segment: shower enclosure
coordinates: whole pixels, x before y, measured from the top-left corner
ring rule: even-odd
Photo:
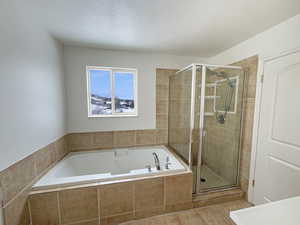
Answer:
[[[192,64],[170,76],[169,89],[169,145],[190,167],[193,171],[194,177],[194,193],[231,188],[237,186],[239,181],[239,157],[242,129],[243,97],[245,80],[245,74],[241,67],[233,66],[222,66],[202,64]]]

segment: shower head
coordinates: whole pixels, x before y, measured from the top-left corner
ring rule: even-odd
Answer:
[[[224,110],[225,111],[221,112],[216,111],[215,114],[217,122],[221,124],[225,124],[226,119],[228,111],[230,110],[230,108],[232,101],[236,84],[234,79],[230,79],[228,74],[225,72],[221,71],[219,72],[208,69],[207,68],[208,75],[211,75],[223,78],[223,81],[225,81],[227,85],[226,91],[225,91]]]
[[[223,71],[219,72],[215,71],[208,68],[207,69],[207,74],[210,75],[214,75],[218,77],[228,78],[227,77],[229,76],[224,72]]]
[[[210,74],[213,75],[214,75],[218,77],[221,77],[227,80],[227,84],[232,88],[236,87],[235,86],[235,84],[234,80],[230,80],[228,74],[222,71],[220,72],[213,71],[211,70],[207,70],[212,73]]]

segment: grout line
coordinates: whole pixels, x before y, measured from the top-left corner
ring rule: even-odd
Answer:
[[[60,199],[59,192],[57,192],[56,199],[57,197],[57,201],[58,213],[59,225],[62,225],[61,208],[60,205]]]
[[[100,210],[101,206],[100,203],[101,205],[100,200],[100,187],[97,187],[97,200],[98,214],[98,224],[100,225],[101,221]]]
[[[112,218],[118,216],[126,215],[132,213],[132,211],[126,211],[124,212],[118,213],[111,215],[102,217],[105,219],[110,218]]]
[[[135,130],[134,131],[134,145],[137,145],[137,132],[139,131]]]
[[[164,195],[163,199],[164,197],[163,202],[163,210],[166,211],[166,191],[167,193],[166,186],[166,177],[164,177],[164,184],[163,182],[164,186]]]
[[[29,217],[30,225],[33,225],[32,217],[32,213],[31,208],[30,198],[28,198],[27,205],[29,213]]]
[[[135,188],[136,190],[135,185],[136,187],[135,183],[137,182],[133,182],[132,187],[133,185],[132,190],[133,188],[132,192],[133,190],[133,195],[132,199],[133,203],[133,215],[135,219],[136,214],[136,210],[135,199],[135,195],[136,191]]]

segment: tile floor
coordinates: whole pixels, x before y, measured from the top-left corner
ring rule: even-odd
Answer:
[[[126,222],[121,225],[236,225],[229,217],[229,212],[233,210],[250,207],[250,203],[249,203],[244,200],[237,200],[233,201],[214,205],[182,211],[177,212],[163,215],[156,216],[144,219]]]

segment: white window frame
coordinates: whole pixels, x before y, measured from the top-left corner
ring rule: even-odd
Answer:
[[[134,117],[138,116],[138,97],[137,95],[138,91],[137,80],[137,76],[138,72],[136,68],[122,68],[114,67],[94,66],[86,66],[86,70],[87,98],[88,117],[102,117],[100,118],[107,117]],[[90,89],[90,75],[89,71],[92,70],[101,70],[110,71],[111,80],[111,87],[112,107],[112,113],[110,114],[100,114],[96,115],[92,114],[91,108],[90,105],[91,100]],[[115,88],[114,90],[115,82],[115,78],[114,74],[117,72],[132,73],[134,77],[134,112],[130,113],[121,113],[115,112]]]

